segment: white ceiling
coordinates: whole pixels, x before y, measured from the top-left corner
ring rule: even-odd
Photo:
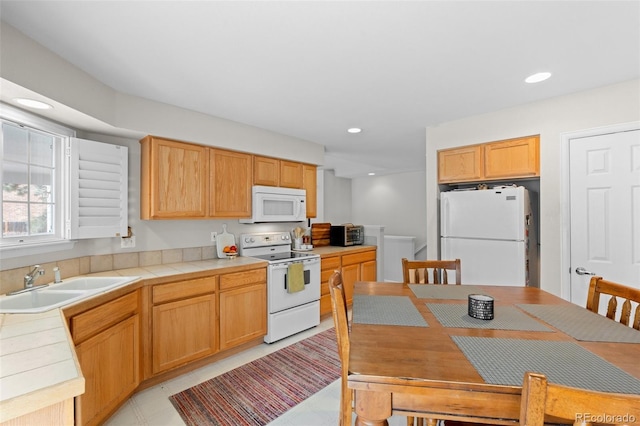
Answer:
[[[372,170],[382,174],[425,169],[425,128],[444,122],[640,77],[640,1],[254,1],[0,1],[0,18],[117,91],[240,122],[325,145],[328,168],[346,163],[348,177]],[[526,76],[542,70],[553,72],[552,79],[531,86],[522,82]],[[346,128],[356,126],[365,129],[359,135],[347,135]]]

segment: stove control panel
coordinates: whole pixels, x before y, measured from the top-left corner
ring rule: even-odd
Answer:
[[[282,232],[257,233],[253,234],[241,234],[240,243],[241,247],[245,249],[250,248],[265,247],[286,245],[291,246],[291,237],[289,233],[285,231]]]

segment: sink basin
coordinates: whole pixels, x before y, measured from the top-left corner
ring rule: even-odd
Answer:
[[[49,285],[48,291],[84,290],[98,290],[105,291],[131,282],[140,277],[118,276],[115,277],[82,277],[74,278],[55,284]]]
[[[38,289],[10,296],[0,297],[0,313],[35,313],[44,312],[51,309],[58,308],[94,295],[105,292],[138,280],[140,277],[134,276],[96,277],[79,277],[70,279]]]
[[[43,312],[47,310],[65,305],[83,297],[85,293],[77,291],[57,292],[52,292],[45,290],[34,290],[34,291],[23,293],[17,295],[0,298],[0,313],[32,313]]]

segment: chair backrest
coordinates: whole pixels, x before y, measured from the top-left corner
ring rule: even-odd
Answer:
[[[595,276],[591,278],[587,300],[586,308],[598,314],[601,294],[610,295],[608,303],[606,316],[611,319],[615,320],[618,307],[618,297],[621,301],[621,306],[619,322],[625,325],[630,325],[635,329],[640,330],[640,289],[625,286],[620,284],[605,280],[601,277]],[[636,303],[634,308],[632,302]]]
[[[460,259],[450,260],[428,260],[412,261],[402,258],[403,282],[407,283],[444,284],[448,284],[448,270],[451,271],[455,270],[455,280],[457,285],[461,285],[461,268]]]
[[[346,298],[344,291],[342,276],[339,271],[335,271],[329,279],[329,288],[331,296],[332,311],[337,340],[339,356],[341,361],[343,378],[348,374],[348,364],[350,347],[349,336],[349,329]]]
[[[549,383],[545,375],[537,373],[526,372],[524,376],[520,414],[520,426],[543,426],[546,414],[549,422],[552,417],[554,423],[561,420],[573,422],[574,425],[595,423],[612,425],[637,423],[640,419],[640,395],[597,392]]]

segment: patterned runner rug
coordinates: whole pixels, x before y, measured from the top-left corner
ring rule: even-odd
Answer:
[[[245,425],[262,426],[277,418],[289,409],[340,378],[340,363],[337,351],[335,328],[325,331],[298,342],[181,392],[171,396],[170,400],[188,426],[221,425]]]

